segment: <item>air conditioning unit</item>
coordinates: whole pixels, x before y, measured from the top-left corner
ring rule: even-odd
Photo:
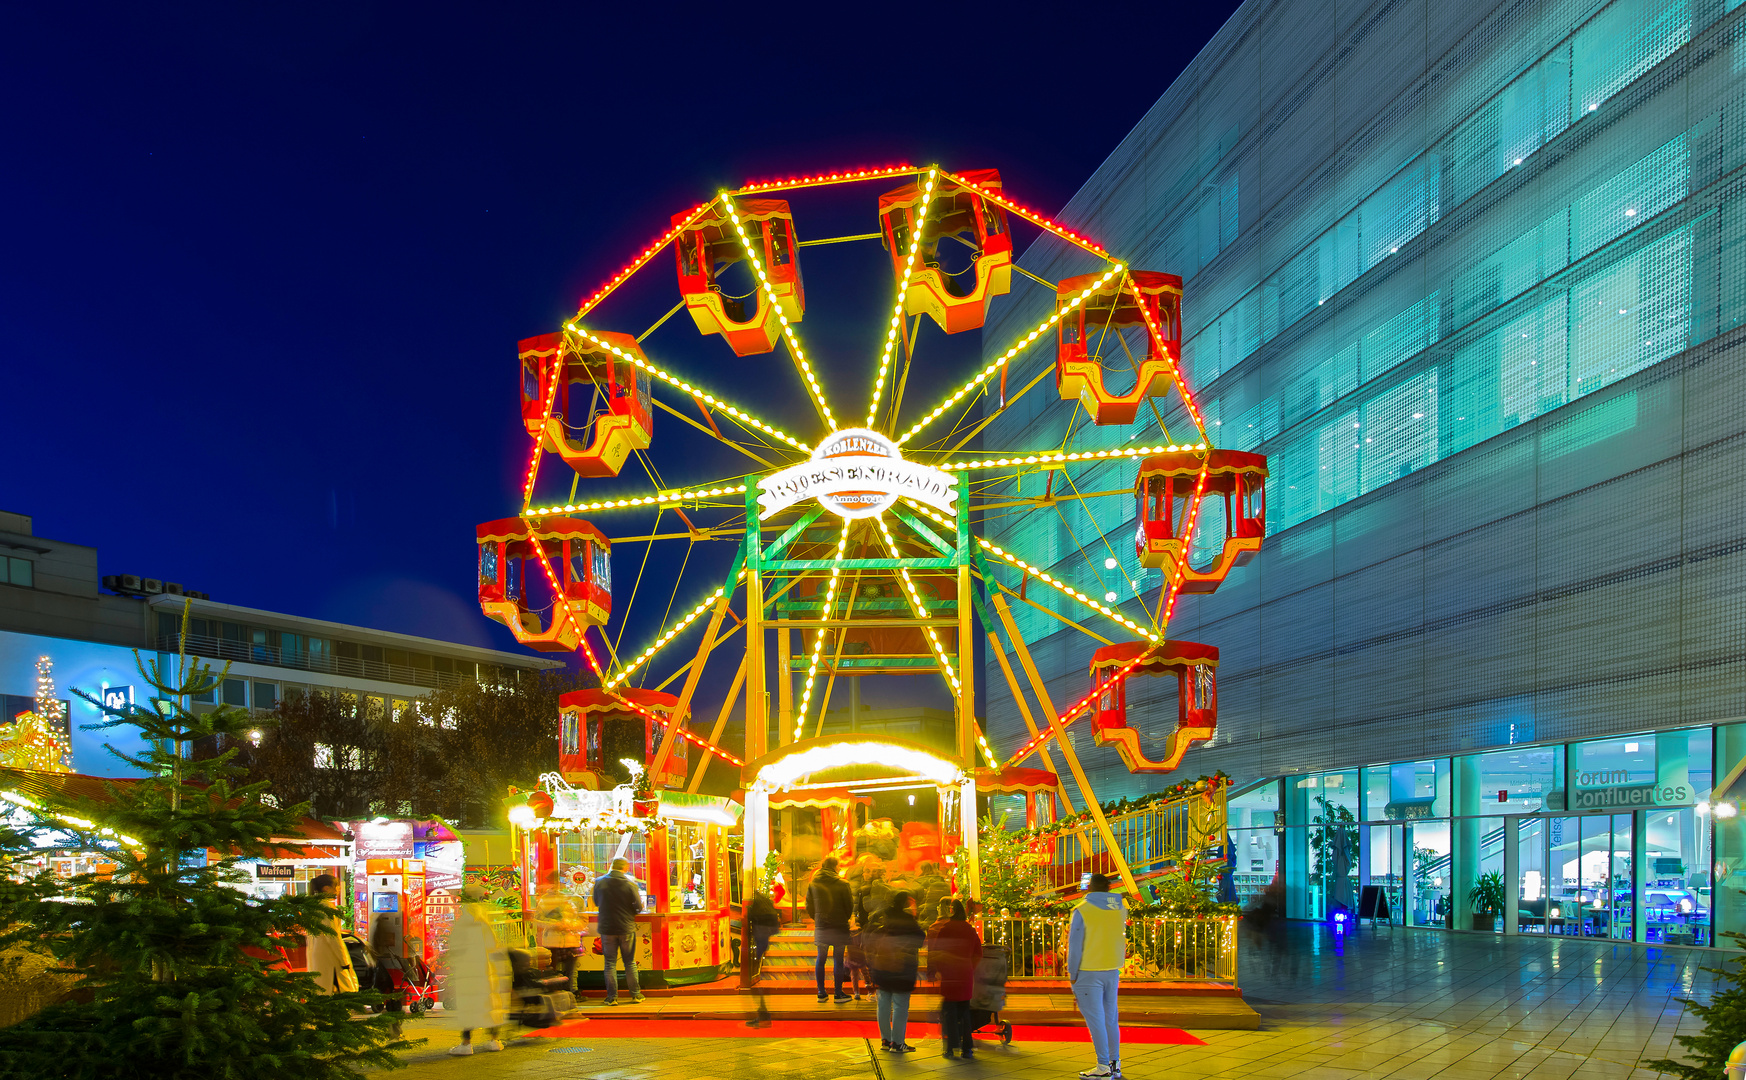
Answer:
[[[141,590],[142,584],[141,578],[135,575],[123,574],[118,576],[120,591],[137,593]]]
[[[139,588],[144,592],[148,594],[159,594],[163,592],[163,582],[159,579],[144,578],[140,580]]]
[[[169,582],[164,582],[163,590],[166,594],[173,595],[184,595],[184,590],[181,583]]]
[[[100,582],[102,587],[108,589],[113,592],[120,590],[120,580],[119,575],[106,575],[101,577]]]
[[[209,594],[202,591],[194,591],[190,590],[185,593],[186,596],[197,600],[210,600]]]

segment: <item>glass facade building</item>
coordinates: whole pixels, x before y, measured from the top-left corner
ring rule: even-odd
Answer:
[[[1268,455],[1268,537],[1262,553],[1211,595],[1182,598],[1170,635],[1220,647],[1218,732],[1170,780],[1130,774],[1082,730],[1071,734],[1105,800],[1220,768],[1247,786],[1232,817],[1238,887],[1281,874],[1294,916],[1314,917],[1372,883],[1389,890],[1395,922],[1476,928],[1472,886],[1495,870],[1526,916],[1492,915],[1497,928],[1663,940],[1711,940],[1709,928],[1742,929],[1724,896],[1744,841],[1730,801],[1745,747],[1733,724],[1746,718],[1746,373],[1740,353],[1746,300],[1746,14],[1738,0],[1563,0],[1444,6],[1417,0],[1249,0],[1058,215],[1135,267],[1183,276],[1183,363],[1215,444]],[[1132,488],[1132,461],[1026,474],[988,499],[1034,500],[990,528],[990,538],[1094,597],[1115,593],[1135,620],[1160,579],[1135,561],[1131,499],[1054,500],[1052,496]],[[1042,381],[988,425],[985,444],[1005,450],[1110,447],[1186,439],[1194,427],[1173,397],[1128,426],[1097,427],[1048,387],[1052,342],[1016,359],[1007,385]],[[1081,696],[1093,641],[1027,604],[1014,612],[1058,703]],[[991,359],[1048,314],[1052,292],[1015,278],[1012,301],[991,316],[983,341]],[[1175,724],[1175,687],[1136,679],[1128,709],[1151,750]],[[999,749],[1029,736],[1003,679],[987,682],[989,732]],[[1093,270],[1089,257],[1040,241],[1018,261],[1049,282]]]

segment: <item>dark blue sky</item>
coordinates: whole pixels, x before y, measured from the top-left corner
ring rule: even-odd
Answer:
[[[10,447],[0,477],[0,507],[33,515],[39,534],[100,547],[102,569],[180,581],[223,601],[468,642],[514,646],[473,604],[475,523],[513,513],[526,440],[516,413],[515,340],[549,330],[678,211],[746,178],[901,161],[1000,169],[1013,196],[1051,212],[1065,202],[1236,6],[1210,5],[917,6],[860,4],[680,7],[670,4],[388,5],[361,3],[16,5],[0,16],[0,346]],[[863,411],[878,309],[891,301],[876,245],[807,249],[808,347],[824,361],[839,412]],[[806,400],[770,357],[738,364],[719,342],[682,341],[663,328],[661,359],[727,394],[760,401],[773,419],[804,423]],[[663,414],[653,454],[669,483],[737,471],[731,456],[701,462]],[[964,371],[979,345],[966,333],[911,385],[911,402]],[[661,615],[682,543],[652,559],[637,622]],[[665,258],[642,305],[658,314],[678,296]],[[849,233],[873,229],[872,187],[839,223]],[[642,552],[627,547],[616,560],[622,584]],[[680,604],[707,591],[704,576],[680,590]],[[647,638],[648,626],[632,625],[625,645]]]

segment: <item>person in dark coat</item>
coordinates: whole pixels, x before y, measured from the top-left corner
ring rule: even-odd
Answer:
[[[882,1049],[896,1053],[914,1052],[916,1048],[905,1041],[910,998],[916,982],[919,964],[919,952],[925,941],[924,931],[912,913],[913,899],[906,890],[893,893],[886,908],[871,916],[863,937],[875,991],[878,1019],[882,1034]]]
[[[814,936],[816,952],[815,978],[818,1002],[830,1000],[825,988],[825,968],[827,956],[834,953],[834,999],[839,1005],[851,1001],[850,996],[844,993],[846,951],[850,943],[850,920],[854,907],[853,889],[837,874],[838,860],[833,856],[827,856],[821,862],[806,894],[806,912],[814,921]]]
[[[943,899],[938,906],[939,919],[927,931],[928,976],[938,980],[941,997],[940,1022],[944,1044],[943,1057],[950,1059],[957,1048],[967,1060],[974,1057],[971,1033],[970,1002],[973,992],[975,970],[981,959],[982,945],[977,933],[968,923],[964,904],[958,899]]]
[[[643,910],[642,895],[636,883],[628,874],[629,861],[619,857],[612,861],[611,872],[598,878],[592,890],[592,899],[598,913],[598,931],[601,941],[604,965],[605,1005],[617,1005],[617,957],[622,955],[627,989],[632,1003],[645,1000],[640,990],[636,963],[638,934],[636,918]]]
[[[936,863],[926,862],[919,867],[920,874],[915,893],[917,900],[917,909],[922,919],[932,919],[941,911],[940,904],[951,891],[949,882],[939,873]]]
[[[766,954],[770,940],[780,929],[780,914],[771,896],[761,890],[754,893],[747,915],[753,941],[752,960],[760,963]]]

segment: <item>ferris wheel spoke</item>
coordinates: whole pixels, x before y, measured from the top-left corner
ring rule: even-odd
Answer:
[[[661,251],[714,205],[714,199],[695,207],[682,219],[644,249],[604,285],[582,301],[571,321],[576,322],[583,318],[609,296],[621,285],[650,262]]]
[[[875,427],[881,400],[890,371],[894,350],[904,346],[907,360],[911,336],[906,321],[907,292],[920,251],[923,234],[940,170],[936,165],[927,170],[926,179],[922,187],[922,199],[918,213],[910,228],[910,242],[903,271],[898,283],[896,300],[884,341],[874,388],[867,415],[866,427]]]
[[[780,467],[753,451],[738,441],[728,438],[718,429],[702,424],[651,395],[651,400],[657,407],[707,435],[751,458],[767,469],[774,470]]]
[[[945,399],[896,440],[899,446],[905,445],[915,435],[929,426],[966,396],[1008,365],[1010,361],[1029,348],[1070,310],[1076,308],[1110,280],[1125,270],[1124,264],[1116,263],[1089,286],[1074,297],[1064,306],[1058,306],[1051,314],[994,361],[989,364]]]
[[[954,693],[960,692],[961,684],[960,677],[946,653],[933,626],[924,622],[922,628],[929,643]],[[921,597],[907,567],[899,566],[898,571],[913,614],[919,620],[928,620],[929,611]],[[885,544],[894,560],[901,560],[902,556],[896,542],[882,516],[873,519],[883,537]],[[959,597],[959,603],[963,602],[965,598]]]
[[[724,191],[717,197],[727,210],[746,259],[759,280],[759,289],[765,293],[766,300],[776,311],[783,338],[792,359],[808,388],[809,396],[829,430],[834,430],[837,425],[827,400],[790,320],[782,311],[774,287],[770,282],[759,251],[754,246],[741,218],[737,207],[728,192]]]
[[[1149,630],[1112,608],[1079,591],[1048,572],[1027,562],[1020,557],[977,535],[975,539],[978,547],[1073,600],[1155,643],[1163,636],[1155,630]],[[924,505],[906,500],[911,507],[945,527],[951,527],[951,522]],[[1078,626],[1057,613],[1049,612],[1054,617]],[[1025,597],[1019,598],[1046,611]],[[999,586],[997,581],[989,581],[989,587]]]
[[[724,496],[743,495],[748,488],[744,482],[736,484],[722,484],[706,488],[666,490],[644,495],[603,499],[580,503],[553,504],[545,506],[528,507],[522,515],[529,518],[548,517],[574,513],[596,513],[612,510],[673,506],[685,503],[703,503],[707,500]],[[733,507],[735,503],[722,503],[722,508]]]
[[[566,324],[565,329],[598,347],[611,352],[647,372],[655,379],[701,399],[718,410],[775,438],[804,453],[811,453],[812,447],[718,397],[648,361],[598,336],[576,322]]]
[[[797,741],[803,737],[806,719],[814,689],[825,640],[829,634],[828,624],[831,620],[841,576],[841,570],[853,521],[845,518],[830,569],[830,575],[821,612],[820,627],[814,633],[814,641],[801,699],[795,710],[795,723],[793,739]]]

